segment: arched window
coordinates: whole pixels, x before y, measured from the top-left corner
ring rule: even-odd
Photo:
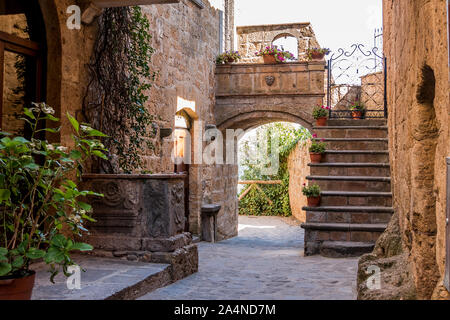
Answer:
[[[298,48],[298,39],[294,36],[290,34],[281,34],[276,37],[272,43],[273,45],[278,47],[279,48],[290,52],[294,55],[294,59],[291,61],[298,60],[298,53],[299,55]]]

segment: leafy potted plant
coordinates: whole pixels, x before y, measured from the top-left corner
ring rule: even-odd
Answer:
[[[288,61],[294,59],[294,55],[288,51],[286,51],[282,49],[278,49],[278,47],[276,46],[271,45],[266,47],[255,53],[256,56],[262,56],[265,64],[268,64],[283,63]]]
[[[306,50],[308,60],[313,61],[319,61],[323,60],[323,58],[331,52],[328,48],[317,48],[313,47],[315,48],[310,48]]]
[[[226,52],[221,54],[217,56],[216,60],[216,64],[232,64],[230,63],[238,62],[241,58],[241,56],[238,51],[230,51],[232,52],[227,51]]]
[[[321,197],[321,190],[319,186],[320,185],[315,184],[309,185],[311,186],[306,186],[306,182],[305,184],[304,182],[302,191],[303,195],[307,197],[307,202],[309,207],[316,207],[320,205]]]
[[[365,108],[364,104],[363,103],[359,101],[355,101],[355,102],[351,107],[350,105],[350,109],[352,112],[352,118],[355,120],[362,119],[364,114]]]
[[[84,226],[86,221],[93,221],[90,216],[91,206],[78,199],[87,196],[103,196],[94,192],[79,190],[72,177],[80,177],[80,171],[84,162],[94,156],[105,158],[105,148],[97,138],[105,135],[87,125],[80,125],[72,116],[66,114],[74,130],[72,136],[75,146],[70,152],[65,146],[38,139],[40,132],[56,133],[60,128],[42,127],[42,123],[60,121],[53,116],[54,110],[43,102],[24,109],[25,119],[31,129],[31,137],[15,136],[9,133],[1,132],[0,147],[0,235],[0,299],[30,299],[34,283],[35,273],[32,269],[32,262],[42,258],[50,267],[52,281],[61,268],[66,276],[68,266],[75,264],[71,258],[71,252],[93,250],[90,245],[74,241],[72,237],[81,237],[86,230]]]
[[[313,116],[316,121],[316,126],[325,126],[327,125],[327,121],[329,114],[330,107],[328,106],[318,106],[313,109]]]
[[[326,143],[322,140],[319,142],[313,142],[311,145],[309,149],[311,161],[313,163],[319,163],[322,161],[322,157],[326,150]],[[318,137],[316,136],[318,135],[313,135],[314,138]]]

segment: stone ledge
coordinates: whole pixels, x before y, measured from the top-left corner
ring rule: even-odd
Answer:
[[[66,279],[61,273],[55,278],[56,283],[52,284],[49,279],[48,267],[43,263],[38,263],[33,265],[33,269],[37,271],[36,283],[33,293],[32,300],[39,300],[130,300],[135,299],[156,289],[167,285],[173,282],[170,272],[172,267],[167,264],[155,264],[139,262],[134,262],[83,255],[73,256],[75,262],[87,271],[81,273],[81,290],[68,290],[66,283]]]

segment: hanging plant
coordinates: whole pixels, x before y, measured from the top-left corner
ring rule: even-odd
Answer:
[[[106,9],[99,19],[99,28],[93,56],[90,66],[91,76],[83,106],[83,114],[87,121],[95,128],[107,134],[110,138],[103,139],[104,144],[110,151],[107,161],[101,160],[93,165],[92,171],[99,173],[130,173],[142,169],[141,153],[145,145],[150,149],[154,148],[151,141],[156,135],[153,123],[154,117],[145,107],[149,99],[148,92],[157,74],[150,69],[151,57],[155,51],[151,46],[150,23],[140,7],[130,7],[112,8]]]

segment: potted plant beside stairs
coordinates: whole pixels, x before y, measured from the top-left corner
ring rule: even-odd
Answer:
[[[358,120],[363,119],[364,115],[365,107],[363,103],[359,101],[355,101],[355,103],[351,106],[350,107],[351,113],[352,111],[352,116],[353,120]]]
[[[304,182],[302,191],[303,195],[307,197],[308,208],[309,207],[316,207],[320,205],[321,199],[321,190],[319,185],[315,184],[308,186]]]
[[[54,110],[45,104],[40,103],[29,109],[24,109],[24,119],[31,127],[31,138],[27,139],[22,136],[1,132],[0,139],[0,204],[0,300],[30,300],[36,274],[32,269],[32,262],[42,258],[51,268],[51,282],[61,267],[64,274],[67,275],[67,268],[74,263],[71,258],[71,252],[93,250],[90,245],[74,241],[73,237],[81,237],[86,230],[84,224],[92,220],[90,216],[91,206],[78,199],[87,196],[102,196],[90,191],[81,191],[70,177],[80,177],[79,169],[85,161],[93,156],[104,157],[104,146],[95,138],[103,134],[85,125],[81,128],[78,122],[68,114],[68,118],[73,127],[73,137],[75,148],[70,151],[64,146],[39,139],[39,132],[55,133],[60,129],[40,127],[40,123],[60,121],[53,116]]]
[[[316,126],[320,126],[320,127],[328,125],[327,124],[327,122],[330,111],[330,107],[326,106],[316,106],[313,110],[313,117],[316,121]]]
[[[309,149],[311,162],[314,163],[320,163],[322,160],[323,154],[325,153],[326,149],[326,143],[322,141],[318,142],[312,142],[312,143]],[[315,134],[314,137],[317,137]]]

